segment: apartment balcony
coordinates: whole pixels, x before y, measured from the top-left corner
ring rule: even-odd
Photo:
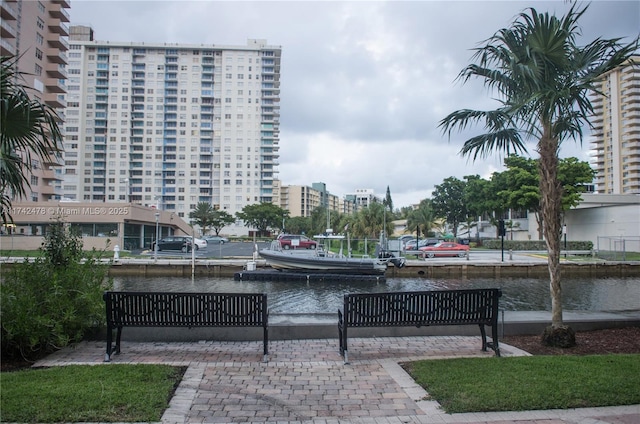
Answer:
[[[623,90],[640,90],[640,75],[628,75],[627,78],[622,77],[621,88]]]
[[[17,38],[17,31],[9,21],[3,19],[1,20],[0,21],[0,34],[2,38],[6,38],[15,39]]]
[[[623,119],[622,124],[623,127],[627,132],[629,127],[640,127],[640,118],[636,118],[632,119]]]
[[[70,1],[68,0],[51,0],[51,3],[58,4],[65,8],[70,8]]]
[[[65,81],[64,79],[54,78],[46,78],[45,81],[45,86],[48,91],[54,93],[66,93],[66,88]]]
[[[49,154],[44,157],[41,158],[43,167],[47,167],[47,168],[52,166],[55,167],[63,166],[64,164],[64,160],[61,153],[51,152]]]
[[[638,93],[634,95],[626,95],[622,97],[621,102],[623,104],[629,105],[629,104],[633,105],[637,105],[640,104],[640,93]]]
[[[45,65],[45,71],[48,77],[51,78],[62,79],[66,79],[67,77],[67,72],[66,67],[65,65],[57,64],[49,64]]]
[[[38,189],[40,193],[44,196],[50,196],[56,194],[56,190],[54,185],[45,184],[47,185],[42,185],[38,186]]]
[[[50,32],[55,33],[61,36],[69,36],[69,29],[68,25],[58,18],[50,18],[47,23]]]
[[[52,181],[62,181],[64,180],[63,176],[56,172],[56,170],[52,168],[48,168],[50,169],[43,169],[41,173],[41,177],[43,181],[51,182]]]
[[[65,98],[64,94],[52,93],[44,93],[43,98],[44,102],[49,106],[55,108],[65,108],[67,104]]]
[[[16,3],[7,1],[5,0],[0,1],[0,17],[3,21],[8,20],[16,21],[18,16],[18,12],[15,8]]]
[[[46,52],[47,57],[49,61],[60,64],[65,64],[65,66],[68,62],[68,59],[66,53],[61,50],[57,48],[49,48]]]
[[[63,22],[70,22],[70,16],[66,9],[70,6],[64,6],[60,3],[52,2],[53,3],[50,7],[49,12],[50,17],[57,19]]]
[[[3,56],[15,56],[16,54],[16,49],[15,45],[3,37],[1,38],[0,39],[0,55]]]

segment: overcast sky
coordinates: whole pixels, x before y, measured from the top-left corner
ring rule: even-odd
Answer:
[[[518,13],[531,6],[541,11],[563,16],[570,6],[564,1],[322,1],[158,1],[72,0],[70,12],[71,24],[92,26],[96,40],[162,43],[245,45],[249,38],[266,39],[269,44],[282,46],[281,86],[280,179],[286,185],[310,185],[315,182],[324,182],[331,193],[341,197],[358,189],[372,189],[381,197],[390,189],[395,208],[414,204],[430,196],[433,188],[447,177],[475,174],[488,179],[492,172],[502,170],[502,159],[497,155],[487,160],[472,162],[458,154],[465,138],[457,134],[449,140],[437,127],[440,120],[453,111],[466,108],[488,109],[497,107],[479,80],[462,85],[454,80],[470,61],[473,48],[502,28],[509,27]],[[583,33],[580,44],[584,45],[598,37],[613,38],[622,37],[628,42],[640,32],[640,1],[594,1],[579,22]],[[572,142],[562,146],[561,156],[574,156],[588,161],[588,139],[581,145]]]

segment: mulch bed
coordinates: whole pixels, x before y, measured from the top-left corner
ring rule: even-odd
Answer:
[[[501,342],[511,345],[530,353],[533,355],[580,355],[603,354],[640,354],[640,327],[628,327],[626,328],[610,329],[576,332],[576,346],[569,348],[560,348],[544,346],[541,342],[541,335],[513,336],[506,336],[502,338]]]

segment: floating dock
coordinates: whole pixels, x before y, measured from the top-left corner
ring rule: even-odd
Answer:
[[[364,275],[342,274],[313,273],[295,272],[286,272],[274,270],[246,270],[234,273],[234,280],[239,281],[274,281],[278,282],[285,281],[314,282],[336,281],[343,282],[386,282],[386,275]]]

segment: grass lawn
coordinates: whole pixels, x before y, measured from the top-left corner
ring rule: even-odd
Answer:
[[[591,355],[587,356],[545,356],[494,358],[464,358],[420,361],[402,364],[405,369],[429,394],[431,398],[439,402],[447,413],[559,409],[640,404],[640,355]]]
[[[181,379],[185,368],[162,365],[98,365],[94,366],[70,366],[35,369],[0,373],[0,385],[2,392],[0,403],[0,422],[158,422],[166,408],[174,391]]]

